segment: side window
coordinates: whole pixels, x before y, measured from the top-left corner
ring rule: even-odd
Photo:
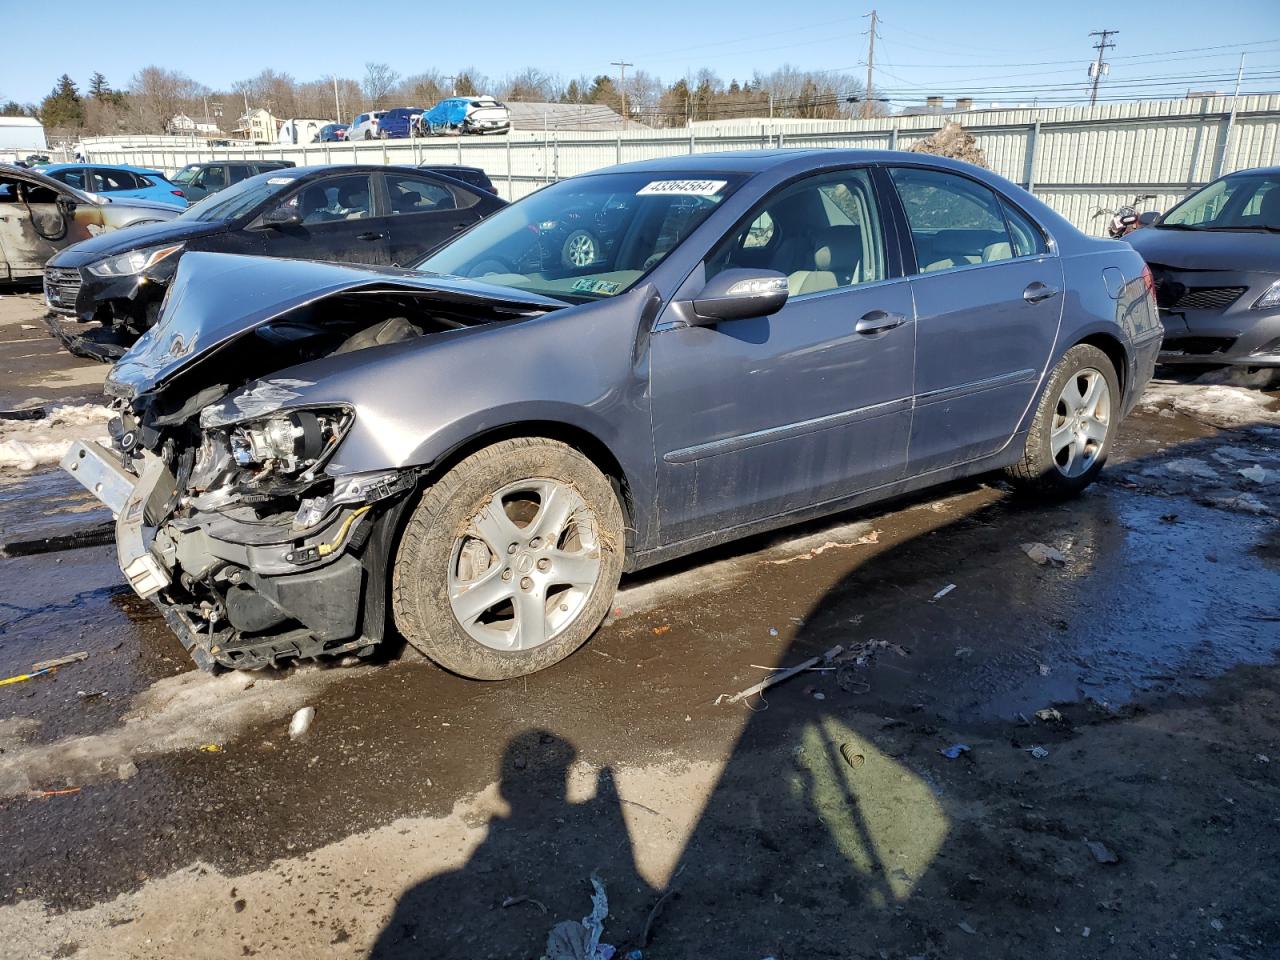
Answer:
[[[284,205],[297,205],[302,215],[302,224],[310,225],[368,218],[371,214],[370,176],[361,174],[336,177],[306,186],[286,201]]]
[[[51,176],[75,188],[83,190],[89,189],[85,183],[85,171],[82,169],[70,169],[61,171],[51,174]]]
[[[1002,200],[1001,202],[1011,237],[1014,256],[1021,257],[1042,254],[1047,251],[1047,246],[1043,233],[1033,222],[1010,204]]]
[[[220,165],[206,167],[197,178],[198,185],[204,187],[207,191],[212,192],[223,189],[226,185],[226,172],[224,167]]]
[[[433,212],[457,209],[458,204],[452,191],[437,182],[409,175],[390,175],[385,178],[389,203],[389,213],[393,215]]]
[[[125,171],[116,171],[104,169],[95,169],[92,174],[92,191],[97,192],[111,192],[136,189],[136,184],[131,174]]]
[[[887,276],[883,232],[870,175],[866,169],[854,169],[812,177],[787,186],[770,195],[719,243],[705,262],[708,278],[726,269],[745,268],[777,270],[787,276],[791,297],[882,280]]]
[[[247,164],[229,164],[229,182],[232,184],[238,183],[247,178],[255,174],[254,168]]]
[[[773,238],[774,230],[774,223],[768,211],[764,211],[750,226],[746,236],[743,241],[743,248],[748,249],[767,247]]]
[[[940,171],[918,168],[892,168],[890,172],[907,217],[919,273],[927,273],[975,264],[1011,259],[1014,254],[1001,206],[995,194],[984,186],[965,177]]]

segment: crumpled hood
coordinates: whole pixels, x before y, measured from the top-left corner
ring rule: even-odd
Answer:
[[[1280,233],[1178,230],[1154,227],[1137,230],[1126,238],[1148,263],[1189,270],[1214,270],[1273,273],[1280,276]]]
[[[180,371],[228,342],[263,325],[290,310],[337,293],[352,291],[425,291],[443,302],[541,310],[565,307],[565,302],[509,288],[465,279],[397,269],[365,267],[332,263],[198,252],[183,255],[159,320],[113,367],[105,382],[106,393],[130,399],[157,387]]]

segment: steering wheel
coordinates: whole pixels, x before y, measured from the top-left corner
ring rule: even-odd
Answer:
[[[501,258],[495,257],[490,257],[477,262],[467,271],[466,276],[470,278],[481,278],[489,274],[516,273],[513,264]]]

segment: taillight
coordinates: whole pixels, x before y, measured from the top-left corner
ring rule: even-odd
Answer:
[[[1147,293],[1150,297],[1155,298],[1156,294],[1156,286],[1152,272],[1148,266],[1144,265],[1144,268],[1141,277]]]
[[[185,198],[185,193],[181,190],[175,189],[171,190],[171,194],[180,198]]]

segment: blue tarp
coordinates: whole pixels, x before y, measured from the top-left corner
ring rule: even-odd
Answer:
[[[433,132],[459,127],[466,117],[471,98],[465,97],[457,97],[443,100],[423,115],[424,124]]]

